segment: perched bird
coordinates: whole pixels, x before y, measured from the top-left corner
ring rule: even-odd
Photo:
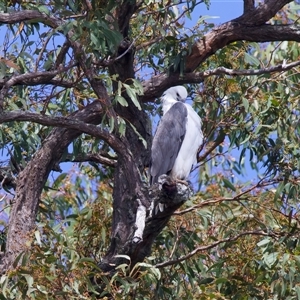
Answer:
[[[201,130],[202,121],[198,115],[190,105],[185,102],[187,95],[187,91],[185,87],[181,86],[176,86],[170,88],[164,92],[161,98],[162,102],[163,114],[154,137],[151,150],[150,183],[153,184],[157,182],[160,175],[165,174],[169,175],[174,181],[187,179],[194,163],[196,163],[197,152],[203,141],[203,134]]]

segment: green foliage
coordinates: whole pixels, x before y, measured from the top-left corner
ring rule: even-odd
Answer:
[[[220,66],[245,71],[245,75],[208,75],[201,84],[188,84],[195,107],[202,119],[205,138],[201,161],[195,168],[192,178],[196,193],[173,218],[154,243],[150,257],[133,267],[128,257],[123,257],[126,262],[118,267],[115,274],[104,274],[98,266],[109,246],[112,211],[113,166],[90,159],[83,160],[84,155],[103,155],[102,159],[117,160],[117,154],[103,141],[84,134],[74,140],[62,158],[62,162],[79,161],[59,174],[52,172],[42,193],[32,247],[18,258],[14,269],[0,278],[0,299],[110,299],[204,299],[300,299],[300,258],[299,229],[300,159],[299,142],[300,138],[299,65],[287,71],[253,75],[246,71],[269,67],[298,59],[300,55],[298,43],[289,41],[263,44],[235,42],[220,50],[206,60],[196,71],[212,70]],[[185,61],[195,40],[204,36],[213,26],[205,15],[201,17],[194,28],[187,29],[179,6],[167,1],[144,1],[130,20],[129,37],[136,51],[135,57],[136,79],[130,78],[125,83],[115,74],[109,75],[110,61],[126,54],[119,50],[120,43],[124,42],[115,14],[117,1],[90,0],[91,9],[86,8],[87,1],[43,1],[0,1],[0,11],[32,9],[65,21],[55,27],[49,22],[49,27],[36,22],[23,22],[17,25],[1,26],[0,31],[5,37],[1,49],[6,57],[0,60],[0,79],[19,74],[57,70],[62,65],[72,64],[82,53],[86,53],[86,66],[99,65],[97,77],[106,87],[113,107],[119,106],[125,109],[132,104],[138,110],[153,115],[153,107],[139,102],[139,96],[143,95],[142,80],[163,72],[169,74],[176,70],[183,76]],[[52,79],[62,85],[14,85],[4,103],[4,111],[29,111],[51,116],[66,116],[98,98],[80,67],[75,64]],[[34,123],[15,121],[1,124],[0,137],[0,148],[7,157],[2,160],[10,166],[13,178],[24,168],[51,132],[51,128]],[[133,124],[119,116],[113,116],[106,111],[99,127],[123,138],[129,129],[147,146],[145,141]],[[293,3],[271,21],[278,24],[298,20],[299,5]],[[70,46],[61,60],[60,55],[64,50],[66,35],[81,47],[78,53]],[[1,221],[0,250],[5,250],[7,222]],[[197,1],[187,1],[185,15],[190,18]],[[0,208],[9,214],[10,198]],[[1,177],[1,185],[12,193],[11,186],[5,186],[5,180]],[[212,150],[215,141],[220,141]]]

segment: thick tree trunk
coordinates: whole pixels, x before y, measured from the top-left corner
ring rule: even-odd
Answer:
[[[116,265],[123,263],[130,264],[132,268],[138,262],[142,261],[150,254],[152,245],[155,239],[166,225],[173,214],[182,204],[190,198],[192,191],[190,187],[179,183],[174,188],[173,192],[169,193],[164,187],[165,183],[169,183],[170,178],[166,176],[162,176],[160,183],[149,188],[146,183],[141,183],[134,188],[138,189],[133,199],[129,190],[124,189],[123,187],[136,184],[132,175],[129,181],[126,186],[125,184],[124,176],[116,187],[117,193],[122,192],[130,198],[122,197],[119,204],[117,199],[114,199],[115,203],[119,209],[119,213],[115,214],[114,224],[112,230],[113,234],[111,242],[110,248],[100,264],[101,269],[107,272],[114,271]],[[145,218],[138,218],[137,213],[143,206],[145,209]],[[130,256],[130,262],[123,258],[115,257],[119,254]],[[142,235],[137,237],[137,231],[141,228]],[[126,175],[127,171],[123,171],[119,170],[120,174]],[[143,196],[146,201],[145,205],[141,200]],[[159,207],[163,207],[162,211]]]
[[[11,267],[17,256],[29,249],[31,239],[33,235],[40,197],[42,190],[52,168],[59,162],[62,155],[72,141],[82,133],[76,130],[60,128],[55,128],[43,143],[41,148],[34,156],[25,168],[18,176],[16,190],[9,222],[6,248],[6,252],[0,265],[0,270],[4,271]],[[76,119],[95,124],[100,123],[101,105],[99,101],[95,101],[84,109],[72,115]]]

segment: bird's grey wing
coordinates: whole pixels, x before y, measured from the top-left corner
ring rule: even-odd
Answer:
[[[153,140],[151,151],[151,161],[150,168],[151,184],[157,182],[159,176],[163,174],[167,174],[171,171],[179,151],[186,132],[187,114],[187,109],[185,105],[181,102],[177,102],[168,110],[162,118],[159,124]]]

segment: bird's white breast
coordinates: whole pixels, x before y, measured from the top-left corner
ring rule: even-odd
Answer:
[[[166,95],[163,99],[162,107],[163,111],[163,115],[165,115],[165,114],[177,101],[170,96],[171,95]]]
[[[174,166],[172,169],[171,176],[175,178],[183,179],[183,180],[187,179],[192,168],[192,165],[196,163],[197,153],[198,150],[203,141],[203,135],[201,129],[201,123],[202,125],[201,119],[198,115],[193,109],[190,105],[185,103],[188,110],[188,116],[186,126],[186,133],[180,149],[177,157],[175,161]]]

